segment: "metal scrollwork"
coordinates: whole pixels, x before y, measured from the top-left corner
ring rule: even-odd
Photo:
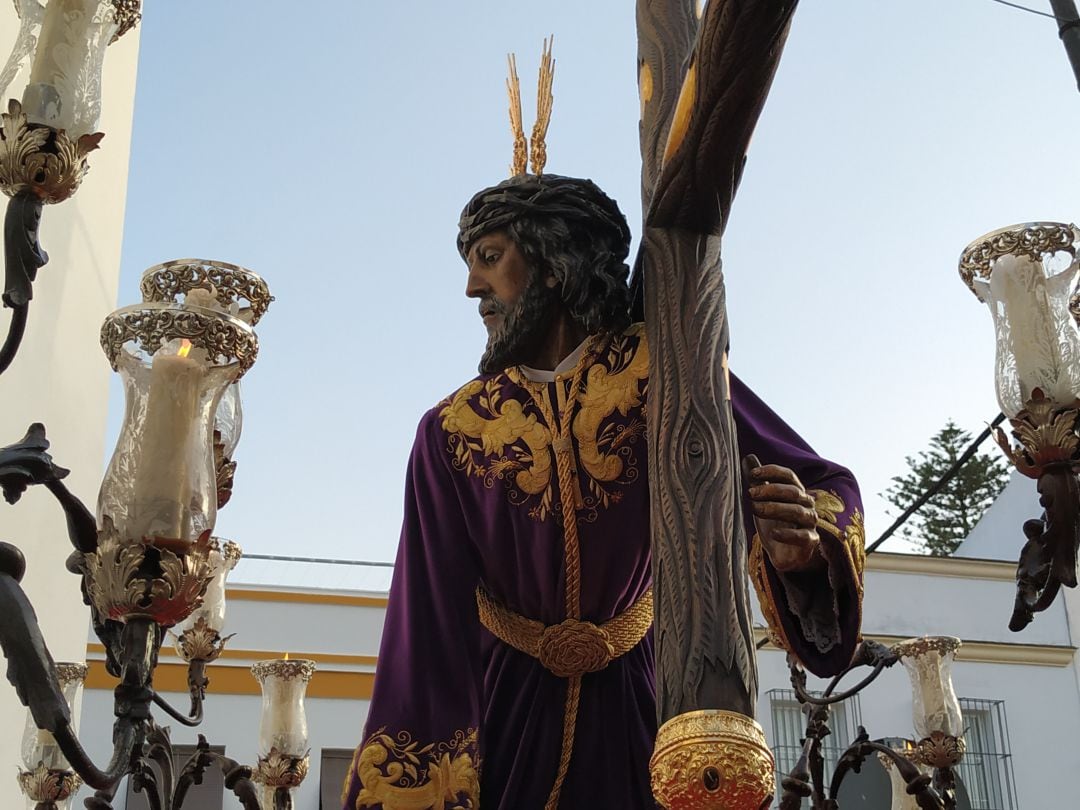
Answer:
[[[115,42],[125,34],[136,27],[141,20],[141,0],[111,0],[114,10],[114,20],[119,25],[109,44]]]
[[[252,777],[254,782],[274,788],[294,788],[300,785],[306,777],[309,769],[309,757],[306,753],[302,758],[281,753],[277,748],[272,748],[268,756],[259,758]]]
[[[109,532],[103,529],[97,552],[83,555],[87,592],[95,608],[102,617],[118,621],[138,616],[151,618],[157,624],[167,627],[180,622],[199,606],[213,572],[208,542],[199,542],[183,555],[141,544],[121,544],[113,533]],[[146,574],[148,567],[154,573]]]
[[[966,750],[966,744],[964,738],[945,734],[936,730],[932,735],[919,741],[916,748],[915,757],[919,762],[934,768],[952,768],[959,764],[963,757]]]
[[[1080,229],[1071,224],[1036,222],[1007,227],[990,233],[970,245],[962,252],[959,264],[960,275],[968,286],[975,292],[973,281],[975,277],[989,278],[993,262],[1003,255],[1026,255],[1039,260],[1045,255],[1057,252],[1065,252],[1075,257],[1080,239]]]
[[[258,338],[249,326],[241,320],[219,312],[163,303],[148,303],[119,309],[106,318],[101,331],[101,344],[113,368],[117,368],[121,351],[126,343],[134,341],[151,356],[170,340],[184,337],[197,347],[206,350],[212,359],[223,358],[227,362],[237,361],[240,367],[237,378],[243,375],[254,363],[258,353]]]
[[[160,264],[150,268],[143,274],[140,286],[144,301],[174,302],[178,296],[198,287],[212,287],[220,304],[226,308],[244,301],[248,305],[240,309],[240,317],[252,325],[257,324],[274,299],[265,281],[257,274],[240,266],[218,261],[191,259],[181,259]]]
[[[20,771],[17,778],[20,788],[29,800],[40,803],[54,803],[66,800],[77,791],[82,784],[82,779],[71,770],[48,768],[41,762],[31,771]]]
[[[78,188],[88,170],[87,155],[97,147],[104,133],[85,134],[74,141],[61,131],[29,123],[20,103],[13,99],[8,102],[8,111],[0,114],[1,129],[0,134],[0,189],[10,198],[22,193],[30,193],[46,203],[59,203],[71,197]]]
[[[1042,390],[1036,389],[1026,407],[1010,420],[1014,437],[1019,441],[1021,446],[1014,448],[1001,428],[996,429],[995,439],[1006,455],[1021,473],[1037,480],[1052,465],[1067,462],[1075,457],[1080,446],[1080,436],[1076,431],[1080,415],[1080,410],[1073,408],[1061,408],[1043,395]]]

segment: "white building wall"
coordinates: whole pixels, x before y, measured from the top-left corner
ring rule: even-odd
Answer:
[[[116,307],[140,33],[137,28],[108,49],[103,80],[103,109],[99,129],[107,134],[99,150],[90,155],[90,171],[74,198],[59,205],[45,206],[40,239],[51,260],[38,274],[24,343],[12,366],[0,378],[0,446],[18,441],[33,421],[45,423],[56,462],[72,471],[65,483],[92,508],[106,458],[105,437],[110,371],[98,341],[102,319]],[[27,572],[23,584],[35,607],[46,639],[56,660],[83,660],[88,616],[82,603],[77,580],[63,567],[70,550],[62,513],[44,488],[33,489],[15,506],[2,505],[2,538],[19,546],[27,557]],[[25,711],[6,683],[0,691],[0,775],[0,808],[23,806],[15,780]],[[6,58],[19,25],[10,2],[0,8],[0,58]],[[6,94],[19,96],[27,78],[25,69]],[[0,310],[0,331],[6,335],[11,310]]]

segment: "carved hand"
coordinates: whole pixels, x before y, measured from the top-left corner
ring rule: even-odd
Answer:
[[[803,571],[821,567],[824,561],[819,551],[820,539],[816,528],[817,518],[813,500],[795,473],[789,468],[778,465],[757,466],[755,457],[747,458],[749,496],[760,539],[769,558],[779,572]]]

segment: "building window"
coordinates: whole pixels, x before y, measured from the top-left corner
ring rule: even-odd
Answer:
[[[196,807],[200,810],[222,810],[224,798],[224,776],[216,763],[205,770],[201,785],[191,785],[185,799],[184,807]],[[196,751],[195,746],[174,744],[172,748],[172,759],[174,779],[178,777],[183,768]],[[129,777],[126,792],[126,810],[149,810],[150,805],[145,793],[133,791]],[[209,749],[216,753],[224,755],[226,747],[213,745]]]
[[[1004,701],[961,698],[966,754],[957,769],[958,775],[966,791],[972,810],[1015,810],[1016,802],[1014,778]]]
[[[766,693],[770,705],[773,750],[777,771],[777,786],[794,767],[802,753],[802,746],[806,725],[806,716],[793,690],[774,689]],[[823,741],[822,752],[825,763],[825,773],[830,774],[845,749],[851,745],[861,721],[859,696],[856,695],[830,708],[829,726],[832,733]],[[776,801],[780,799],[781,791],[778,786]],[[820,696],[819,692],[813,692],[813,696]]]
[[[339,810],[344,782],[351,766],[354,749],[338,748],[325,748],[321,750],[320,790],[320,810]]]

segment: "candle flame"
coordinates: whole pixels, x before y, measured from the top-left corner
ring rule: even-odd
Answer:
[[[284,660],[287,661],[289,660],[289,654],[287,651],[284,656]]]
[[[177,353],[178,356],[183,357],[187,357],[191,350],[193,345],[191,341],[186,339],[182,339],[180,348]]]

